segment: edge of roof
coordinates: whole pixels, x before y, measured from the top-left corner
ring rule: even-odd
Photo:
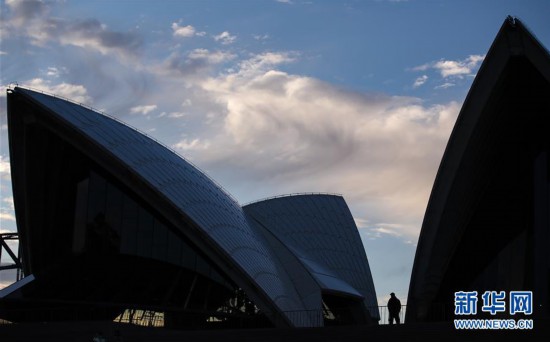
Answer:
[[[467,143],[470,139],[473,131],[483,111],[483,106],[479,106],[474,99],[485,104],[493,92],[493,88],[507,63],[512,58],[522,56],[528,59],[550,83],[550,53],[527,27],[517,18],[508,15],[492,43],[464,101],[448,141],[435,178],[425,213],[418,241],[409,287],[408,298],[409,303],[417,300],[415,293],[418,289],[425,288],[425,276],[430,264],[426,262],[432,259],[433,247],[438,232],[439,222],[451,189],[452,180],[455,179],[465,152]],[[421,279],[422,283],[418,283],[417,279]],[[414,314],[413,310],[409,310],[410,314]]]
[[[16,91],[18,88],[25,91],[28,91],[56,98],[82,107],[99,115],[109,118],[141,135],[142,135],[163,147],[190,165],[194,168],[217,187],[236,204],[240,205],[238,201],[220,184],[199,167],[188,159],[183,156],[171,147],[160,141],[154,137],[127,123],[121,120],[115,116],[104,111],[99,110],[91,106],[70,99],[62,96],[26,86],[20,85],[16,83],[12,83],[7,86],[7,91]]]

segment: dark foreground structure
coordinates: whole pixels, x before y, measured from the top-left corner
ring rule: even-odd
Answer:
[[[87,322],[51,322],[47,324],[39,324],[25,323],[5,325],[0,325],[0,335],[3,342],[25,342],[29,341],[52,342],[66,341],[77,342],[88,342],[103,339],[108,342],[116,341],[149,342],[179,342],[183,341],[204,342],[220,341],[232,342],[343,342],[388,341],[421,342],[476,342],[497,341],[502,342],[535,341],[547,342],[550,337],[550,325],[548,321],[542,321],[537,326],[537,331],[531,330],[490,330],[480,331],[466,330],[456,331],[449,322],[435,323],[418,323],[395,325],[370,325],[327,327],[321,328],[285,328],[230,330],[203,330],[199,331],[160,329],[108,322]]]
[[[352,216],[343,198],[337,195],[299,195],[282,197],[255,203],[243,208],[219,186],[191,164],[164,146],[118,121],[72,102],[19,87],[8,90],[8,123],[14,200],[25,278],[0,292],[0,318],[14,322],[35,321],[61,321],[78,317],[84,320],[118,320],[131,321],[144,316],[154,323],[173,328],[209,328],[237,326],[318,327],[327,325],[376,323],[379,317],[375,291],[365,252]]]
[[[502,26],[477,75],[461,110],[443,157],[428,204],[417,248],[408,297],[406,322],[451,320],[454,316],[454,292],[476,290],[480,294],[488,290],[506,291],[525,290],[533,292],[534,317],[548,317],[550,307],[550,280],[549,275],[550,245],[550,57],[547,50],[541,45],[519,20],[509,17]],[[497,317],[506,317],[507,312]]]

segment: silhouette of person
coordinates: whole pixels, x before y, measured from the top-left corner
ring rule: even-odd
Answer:
[[[389,313],[389,324],[392,325],[393,323],[394,318],[396,322],[396,324],[400,324],[400,319],[399,315],[401,308],[401,303],[399,299],[394,295],[396,294],[392,292],[390,295],[391,297],[388,302],[387,305]]]

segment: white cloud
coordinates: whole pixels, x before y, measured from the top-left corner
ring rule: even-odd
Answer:
[[[253,35],[253,38],[256,40],[260,40],[260,41],[269,39],[271,37],[267,34],[262,34],[264,35]]]
[[[173,35],[176,37],[183,37],[185,38],[194,36],[196,32],[195,28],[191,25],[181,26],[177,23],[176,22],[172,23],[171,27],[173,31]],[[201,33],[201,35],[205,35],[202,32]]]
[[[173,111],[168,113],[166,112],[162,112],[158,117],[162,117],[166,116],[169,118],[178,119],[189,115],[189,113],[185,111]],[[190,99],[186,99],[181,103],[181,107],[185,108],[189,108],[192,107],[192,102]]]
[[[7,55],[8,53],[4,51],[0,51],[0,55]]]
[[[385,236],[397,237],[399,238],[403,236],[407,232],[412,235],[413,232],[417,230],[417,227],[413,226],[408,227],[402,224],[394,223],[386,223],[382,222],[373,224],[367,219],[355,219],[356,225],[364,232],[368,239],[373,240],[381,238]]]
[[[139,114],[146,115],[151,112],[157,109],[157,105],[143,105],[139,106],[136,106],[131,108],[130,111],[132,114]]]
[[[428,80],[428,76],[427,75],[423,75],[419,77],[418,77],[413,84],[413,88],[417,88],[423,85]]]
[[[484,59],[486,55],[471,55],[466,58],[462,60],[448,60],[442,59],[438,61],[433,62],[424,64],[413,68],[410,70],[417,71],[425,71],[429,69],[433,69],[440,73],[443,78],[461,78],[468,75],[472,75],[479,66]]]
[[[220,41],[222,44],[226,45],[231,44],[235,41],[237,37],[233,35],[231,35],[228,31],[224,31],[218,35],[214,36],[214,40],[216,41]]]
[[[184,117],[188,115],[188,113],[184,112],[170,112],[168,115],[169,118],[180,118]]]
[[[204,150],[209,148],[210,144],[208,141],[204,141],[204,142],[197,138],[194,139],[190,141],[188,139],[184,139],[173,145],[172,147],[177,150],[187,151],[188,150]]]
[[[9,196],[11,197],[6,197],[1,201],[5,203],[7,209],[12,210],[14,210],[14,206],[13,197]]]
[[[445,89],[455,86],[455,84],[450,82],[446,82],[442,84],[435,87],[433,88],[436,89]]]
[[[3,220],[14,221],[16,220],[15,216],[11,213],[4,212],[0,212],[0,223]]]
[[[239,75],[243,76],[246,75],[251,76],[255,75],[259,72],[267,71],[272,69],[278,66],[278,65],[290,63],[295,61],[297,54],[289,52],[268,52],[264,53],[255,55],[250,58],[239,63],[239,71],[234,75]]]
[[[359,229],[367,228],[368,226],[368,220],[366,219],[358,218],[354,217],[354,221],[356,225],[358,228]]]
[[[173,76],[175,71],[177,76],[199,76],[212,70],[216,65],[224,63],[234,59],[237,56],[227,51],[211,51],[207,49],[194,49],[186,55],[183,55],[178,52],[172,53],[164,63],[160,72],[166,75]]]
[[[50,42],[55,42],[62,45],[71,45],[93,50],[106,54],[113,52],[121,56],[130,56],[135,54],[142,44],[142,37],[134,32],[121,32],[110,30],[107,25],[95,19],[73,20],[66,20],[61,18],[50,16],[51,7],[54,3],[35,0],[23,1],[10,0],[5,3],[10,9],[10,13],[2,22],[1,36],[19,35],[23,34],[29,37],[34,45],[43,46]]]
[[[0,290],[12,284],[16,281],[17,275],[17,271],[14,269],[8,269],[1,272],[0,273]],[[13,264],[13,263],[10,257],[5,254],[4,254],[2,259],[7,263],[5,264]],[[16,251],[17,250],[17,246],[10,246],[11,249]],[[8,232],[12,231],[8,231],[0,230],[0,233]],[[9,245],[11,241],[8,241]]]
[[[59,70],[57,68],[53,67],[48,67],[46,74],[48,76],[58,77],[59,75]]]
[[[63,83],[52,85],[50,81],[39,78],[35,78],[24,83],[23,86],[27,86],[34,89],[66,98],[73,101],[86,104],[91,102],[91,98],[88,96],[86,88],[82,85],[71,84],[63,82]]]
[[[218,64],[232,59],[236,56],[228,52],[218,51],[211,52],[206,49],[193,49],[188,55],[189,60],[204,60],[211,64]]]
[[[123,89],[138,88],[135,94],[148,97],[125,96],[115,105],[146,115],[153,113],[161,102],[165,116],[186,124],[194,136],[178,140],[177,128],[157,126],[159,136],[167,137],[165,141],[176,149],[183,151],[200,165],[214,171],[212,177],[234,188],[232,192],[244,201],[285,192],[321,191],[342,193],[356,217],[367,217],[378,234],[398,233],[407,238],[417,235],[438,164],[460,105],[453,102],[436,105],[427,105],[417,98],[352,92],[314,78],[291,74],[282,70],[284,64],[294,62],[300,55],[292,52],[269,52],[253,55],[243,61],[235,61],[237,55],[223,50],[203,49],[172,53],[152,71],[156,87],[152,92],[144,92],[140,84],[149,82],[140,72],[126,84],[112,84],[118,95]],[[28,25],[20,28],[38,43],[56,42],[113,51],[113,47],[99,37],[113,31],[97,21],[81,21],[53,19],[54,29],[46,29],[44,36],[40,32],[49,16],[33,15],[42,8],[38,5],[22,16]],[[31,85],[80,101],[76,97],[89,97],[85,86],[34,79]],[[169,34],[184,37],[198,34],[193,26],[174,23]],[[237,39],[226,30],[215,37],[220,43],[231,43]],[[120,37],[128,40],[127,50],[136,52],[138,39],[125,35]],[[116,69],[112,62],[110,67],[97,67],[106,75],[111,75]],[[94,53],[92,59],[99,66],[107,57]],[[182,99],[189,99],[192,108],[181,108]],[[475,57],[463,62],[467,66],[479,64]],[[220,72],[231,61],[234,69]],[[434,62],[425,70],[439,71]],[[136,98],[141,101],[123,107]],[[75,27],[76,33],[69,32],[69,27]],[[78,57],[88,56],[78,49],[73,49],[81,52]],[[106,101],[97,105],[107,108]],[[396,224],[395,228],[382,224]],[[68,65],[71,71],[78,69]],[[427,82],[422,76],[419,82]]]
[[[0,227],[0,234],[7,233],[14,233],[15,231],[16,230],[9,229],[3,228],[5,227]],[[7,243],[9,244],[14,240],[8,240]]]
[[[4,156],[0,155],[0,174],[10,174],[10,172],[11,172],[9,159],[5,158]]]
[[[373,233],[400,236],[404,239],[414,240],[417,236],[437,167],[460,106],[455,102],[439,105],[424,105],[418,98],[357,93],[344,90],[314,78],[285,73],[276,67],[297,59],[292,53],[271,52],[252,56],[247,60],[239,63],[237,69],[196,83],[201,89],[201,96],[218,105],[212,125],[202,131],[200,140],[184,139],[174,148],[182,150],[200,165],[217,170],[216,179],[220,179],[222,183],[243,184],[244,201],[287,192],[334,192],[343,194],[356,217],[368,217]],[[201,99],[193,98],[194,108],[200,110],[195,103]]]
[[[5,3],[10,9],[12,13],[12,19],[17,26],[21,26],[25,24],[30,20],[35,19],[47,13],[49,9],[43,1],[39,0],[30,0],[26,1],[16,0],[6,0]]]
[[[372,228],[373,231],[377,233],[382,234],[388,235],[396,237],[400,237],[403,235],[403,231],[407,228],[402,225],[398,224],[378,223],[376,227]]]
[[[47,76],[58,78],[61,74],[63,70],[63,72],[66,71],[63,67],[60,71],[57,67],[48,67],[46,73]]]
[[[125,33],[113,31],[109,30],[107,26],[94,19],[90,19],[85,21],[70,24],[66,27],[59,27],[58,32],[59,42],[63,45],[72,45],[96,50],[104,54],[114,51],[123,55],[130,54],[134,54],[141,45],[141,37],[135,33],[131,32]]]
[[[442,77],[456,76],[468,74],[471,72],[471,68],[463,63],[458,61],[446,60],[442,60],[435,63],[434,66],[435,69],[438,69]]]
[[[432,63],[425,63],[427,64],[420,65],[412,68],[411,70],[414,71],[425,71],[431,68]]]

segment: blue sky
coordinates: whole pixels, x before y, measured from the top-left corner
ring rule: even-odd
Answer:
[[[343,194],[355,218],[370,262],[380,305],[384,305],[393,290],[405,303],[415,249],[426,204],[445,145],[472,80],[504,19],[510,14],[519,17],[546,47],[550,46],[549,1],[271,1],[24,1],[6,0],[1,2],[0,84],[5,86],[12,82],[58,94],[108,112],[170,146],[200,167],[243,203],[277,194],[301,192],[327,192]],[[9,168],[5,93],[0,94],[0,229],[15,230]]]

